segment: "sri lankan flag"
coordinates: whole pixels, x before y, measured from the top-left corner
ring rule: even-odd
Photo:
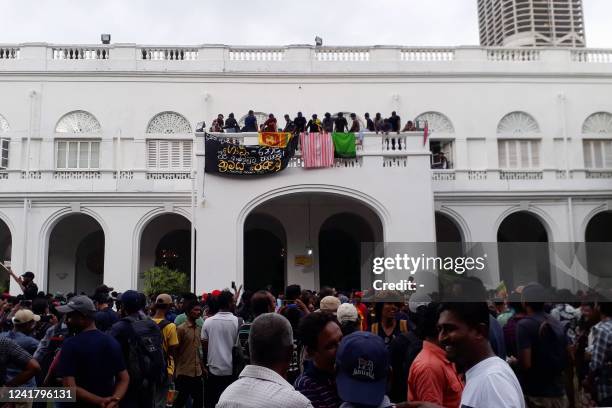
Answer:
[[[291,133],[287,132],[259,132],[259,145],[280,148],[285,148],[288,142],[291,137]]]

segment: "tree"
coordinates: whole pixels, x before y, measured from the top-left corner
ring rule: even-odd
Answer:
[[[179,294],[187,292],[190,290],[188,278],[186,274],[177,270],[173,270],[163,266],[151,268],[144,273],[145,280],[144,293],[148,296],[157,295],[161,293],[175,294]]]

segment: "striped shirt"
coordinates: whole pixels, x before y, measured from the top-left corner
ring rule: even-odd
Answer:
[[[607,398],[612,397],[612,320],[608,319],[601,322],[592,328],[593,336],[593,347],[592,358],[590,364],[591,371],[595,373],[597,386],[597,394],[599,401]]]
[[[338,394],[334,375],[322,371],[315,367],[312,362],[307,362],[307,367],[304,372],[297,379],[295,383],[295,388],[306,397],[310,400],[314,408],[336,408],[340,406],[342,402]]]
[[[19,370],[23,370],[32,358],[32,356],[16,343],[8,338],[0,337],[0,385],[5,385],[6,369],[9,364]]]
[[[239,375],[239,379],[227,387],[220,398],[216,408],[258,408],[262,407],[271,408],[311,408],[313,407],[306,397],[294,390],[292,386],[282,377],[274,371],[263,366],[251,365],[247,365]]]

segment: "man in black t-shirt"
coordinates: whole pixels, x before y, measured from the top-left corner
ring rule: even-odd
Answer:
[[[375,125],[371,118],[370,119],[370,115],[367,111],[364,116],[366,121],[366,129],[371,132],[375,131]]]
[[[26,272],[19,277],[13,272],[11,268],[4,265],[5,264],[0,263],[5,270],[10,274],[20,287],[26,300],[31,300],[35,299],[38,293],[38,289],[37,285],[33,282],[35,275],[30,271]]]
[[[294,123],[296,128],[296,132],[300,133],[305,131],[306,126],[307,122],[305,117],[302,116],[302,112],[298,112],[297,115],[298,116],[294,119]]]
[[[395,132],[400,133],[401,125],[401,120],[399,116],[397,115],[395,111],[393,111],[390,118],[388,118],[388,120],[391,126],[391,131]]]
[[[323,131],[329,133],[333,132],[334,121],[329,112],[326,112],[322,121],[322,123]]]
[[[334,122],[335,126],[335,132],[339,132],[341,133],[345,132],[348,128],[348,123],[342,112],[339,112]]]

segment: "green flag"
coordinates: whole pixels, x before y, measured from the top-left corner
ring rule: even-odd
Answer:
[[[356,158],[356,148],[355,133],[341,133],[335,132],[331,134],[334,146],[335,153],[335,157],[342,158]]]

